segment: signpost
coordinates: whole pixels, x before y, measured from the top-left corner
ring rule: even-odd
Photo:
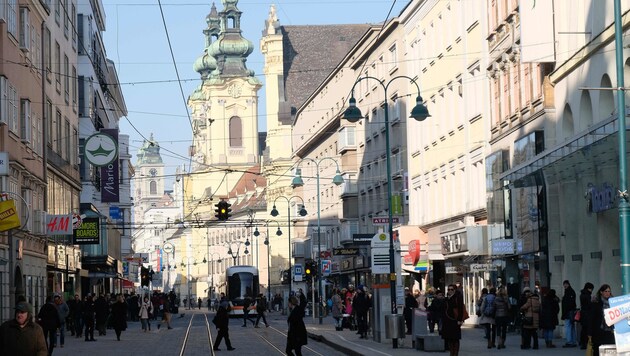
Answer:
[[[332,269],[332,261],[330,260],[322,260],[321,272],[324,277],[330,276]]]
[[[294,281],[299,282],[303,281],[303,269],[301,264],[294,264]]]

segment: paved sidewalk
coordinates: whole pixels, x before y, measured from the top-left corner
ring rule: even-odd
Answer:
[[[412,340],[410,334],[400,343],[398,349],[393,349],[391,339],[379,344],[371,339],[360,339],[356,332],[345,329],[341,331],[335,331],[332,317],[325,317],[321,326],[317,320],[308,315],[304,320],[310,337],[325,343],[339,351],[349,355],[394,355],[398,356],[415,355],[426,352],[415,350],[412,346]],[[546,348],[544,339],[539,339],[539,350],[520,350],[520,334],[509,333],[506,338],[506,348],[502,350],[487,348],[487,342],[484,338],[484,329],[465,324],[462,330],[462,337],[460,349],[460,356],[471,356],[495,354],[510,354],[510,356],[525,355],[548,355],[569,356],[584,355],[585,351],[578,348],[562,348],[563,339],[555,339],[554,343],[558,348]]]

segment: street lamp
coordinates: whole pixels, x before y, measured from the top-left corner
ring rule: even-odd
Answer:
[[[236,266],[237,264],[237,260],[240,256],[240,251],[241,245],[245,245],[245,250],[243,251],[244,255],[250,254],[248,248],[250,245],[249,239],[248,238],[245,242],[239,241],[226,243],[226,244],[228,248],[227,254],[231,256],[233,259],[233,265]],[[232,249],[232,245],[233,243],[237,245],[236,252]]]
[[[191,278],[190,267],[191,265],[190,260],[193,259],[193,263],[196,267],[197,263],[195,257],[188,257],[187,260],[188,264],[184,263],[184,260],[182,260],[181,265],[182,269],[183,268],[187,266],[188,267],[187,272],[187,300],[188,298],[187,308],[189,311],[191,304],[191,298],[190,300],[191,294]]]
[[[268,278],[267,279],[268,303],[272,302],[271,301],[271,292],[270,285],[271,287],[270,278],[270,267],[271,251],[271,247],[269,239],[269,227],[268,225],[269,221],[265,221],[266,228],[266,232],[262,232],[262,234],[265,234],[265,238],[264,243],[267,247],[267,274]],[[258,227],[256,227],[254,233],[253,231],[253,235],[257,238],[260,236],[261,232],[259,232]],[[279,228],[279,224],[278,222],[278,226]]]
[[[332,180],[333,183],[337,186],[341,185],[344,181],[344,180],[340,173],[338,161],[330,157],[326,157],[316,160],[307,157],[302,159],[297,165],[296,175],[292,181],[292,185],[295,187],[300,187],[304,185],[299,166],[302,162],[306,160],[314,163],[316,170],[316,183],[317,205],[317,234],[318,250],[316,279],[318,277],[319,307],[319,324],[323,323],[322,307],[323,305],[323,292],[321,270],[321,234],[320,230],[321,228],[320,219],[321,215],[320,204],[320,171],[319,167],[320,163],[326,160],[330,160],[334,162],[337,168],[336,173]]]
[[[291,243],[291,206],[290,204],[293,199],[298,199],[302,201],[302,207],[298,214],[303,217],[307,215],[307,211],[304,207],[304,201],[301,197],[297,196],[293,196],[288,198],[284,196],[278,196],[274,201],[272,211],[269,213],[274,217],[280,216],[276,206],[276,201],[281,198],[285,199],[287,202],[288,239],[288,251],[289,273],[289,298],[292,290],[292,266]],[[281,236],[282,232],[278,223],[278,229],[276,233],[277,236]]]
[[[221,255],[215,252],[210,252],[206,254],[205,254],[204,258],[202,261],[204,264],[208,262],[210,263],[211,267],[211,282],[209,296],[211,300],[213,298],[214,286],[214,265],[215,261],[219,263],[221,263]],[[217,260],[212,259],[215,255],[219,257],[218,258]],[[205,258],[208,257],[211,259],[209,261]]]
[[[396,270],[394,258],[393,227],[392,196],[392,185],[390,159],[391,153],[389,131],[389,114],[387,89],[392,82],[397,79],[407,79],[416,86],[417,91],[416,104],[411,112],[410,117],[418,121],[422,121],[431,116],[426,108],[422,103],[419,86],[413,78],[402,75],[391,78],[387,83],[386,82],[370,76],[365,76],[357,79],[352,88],[349,104],[342,117],[350,122],[354,123],[363,118],[361,111],[356,105],[356,100],[354,97],[354,90],[357,84],[364,80],[372,79],[378,82],[384,90],[384,111],[385,127],[386,149],[386,166],[388,186],[387,185],[388,219],[389,248],[390,286],[391,310],[392,314],[397,314],[396,297]],[[393,348],[398,348],[397,338],[392,339]]]

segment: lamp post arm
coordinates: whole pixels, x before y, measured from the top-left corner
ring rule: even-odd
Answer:
[[[387,83],[388,84],[383,85],[386,93],[387,91],[387,89],[392,82],[398,79],[402,78],[407,79],[416,86],[418,96],[420,96],[420,91],[419,86],[416,80],[408,76],[404,75],[400,75],[390,79]]]

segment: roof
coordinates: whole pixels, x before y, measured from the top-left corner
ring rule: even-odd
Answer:
[[[324,80],[338,65],[341,61],[371,26],[370,24],[354,24],[350,25],[315,25],[293,26],[280,26],[283,36],[285,93],[286,99],[292,107],[299,108]]]
[[[266,187],[266,178],[260,174],[261,167],[258,165],[249,168],[247,171],[242,174],[239,180],[229,194],[229,198],[236,198],[237,201],[233,204],[232,209],[234,211],[245,211],[248,207],[254,210],[259,209],[266,209],[265,193]]]

